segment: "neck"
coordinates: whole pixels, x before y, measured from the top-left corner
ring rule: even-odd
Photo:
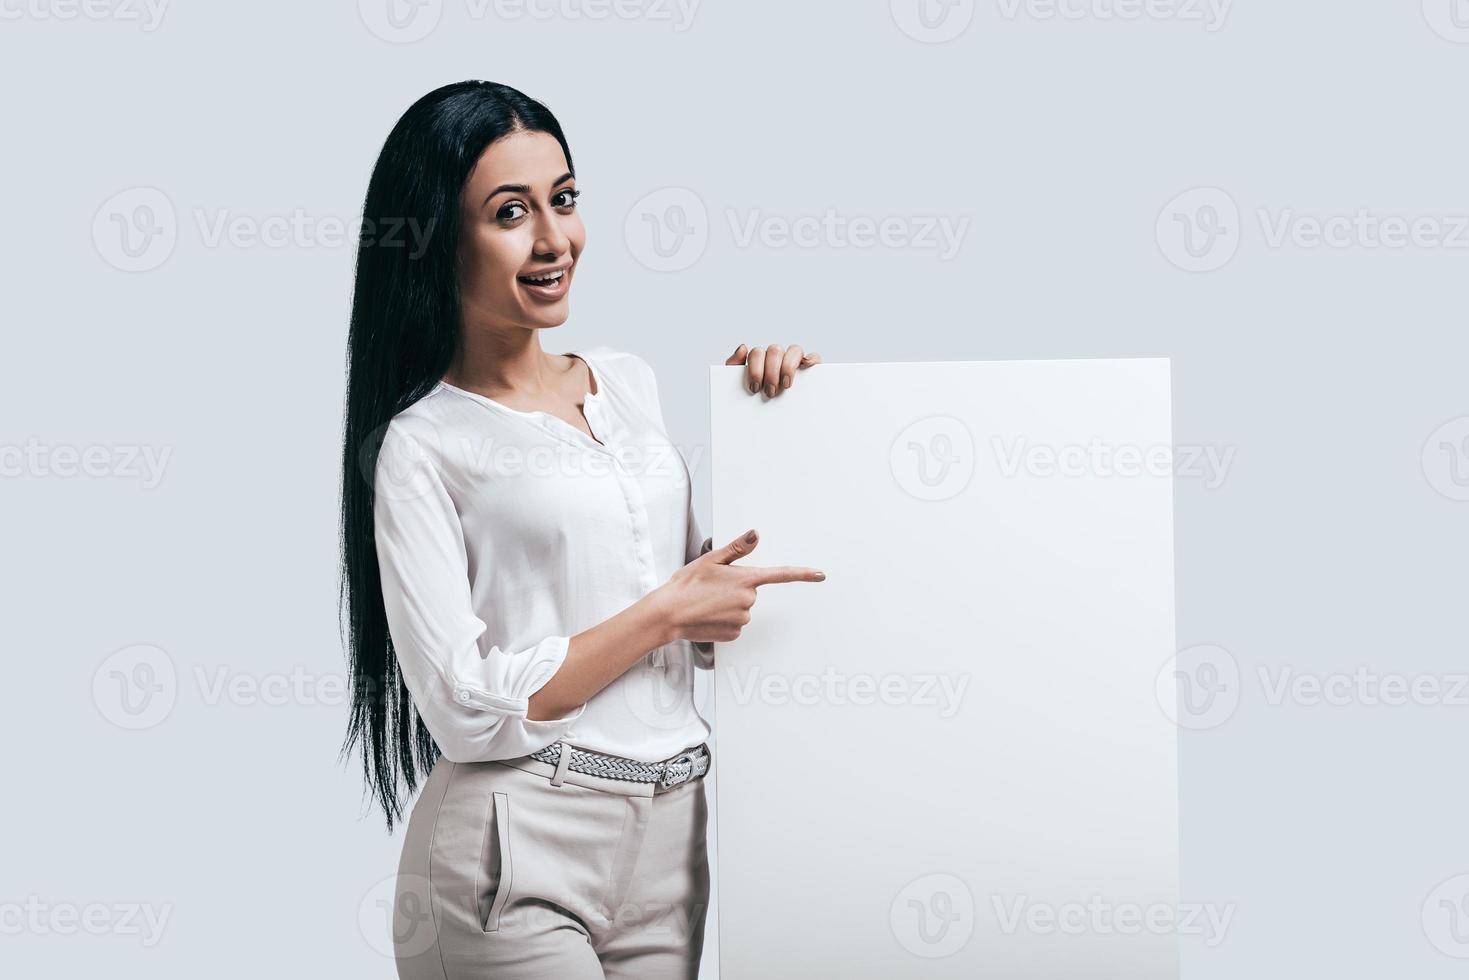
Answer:
[[[477,330],[467,326],[461,334],[461,343],[443,380],[458,387],[491,395],[508,392],[515,392],[534,397],[550,390],[555,372],[550,359],[542,350],[539,341],[539,330],[524,328],[505,330]]]

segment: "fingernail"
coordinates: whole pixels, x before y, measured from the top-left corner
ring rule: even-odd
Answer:
[[[754,543],[757,536],[755,529],[751,529],[745,537],[746,543]]]
[[[788,375],[782,378],[782,388],[789,388],[792,383],[792,377]]]
[[[775,394],[775,390],[776,390],[774,385],[767,385],[765,392],[768,397],[773,397]]]
[[[815,581],[823,581],[827,578],[823,572],[818,571],[815,576]]]

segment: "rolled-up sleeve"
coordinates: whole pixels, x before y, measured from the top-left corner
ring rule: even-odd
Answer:
[[[561,719],[529,720],[528,699],[553,676],[565,660],[571,636],[549,635],[519,649],[505,650],[486,637],[487,625],[473,610],[464,535],[454,503],[434,465],[412,437],[389,426],[373,477],[375,538],[387,623],[404,681],[423,721],[443,755],[453,762],[478,762],[521,757],[563,738],[585,711],[585,703]]]

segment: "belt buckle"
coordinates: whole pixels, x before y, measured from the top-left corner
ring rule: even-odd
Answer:
[[[665,762],[662,774],[659,783],[666,788],[686,781],[692,777],[696,752],[684,752]],[[672,772],[680,762],[686,763],[687,769],[681,775]]]

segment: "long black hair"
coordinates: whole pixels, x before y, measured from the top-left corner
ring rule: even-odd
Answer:
[[[574,176],[571,153],[557,120],[544,105],[503,84],[471,80],[440,87],[417,100],[398,120],[383,145],[368,184],[359,239],[347,351],[348,370],[341,475],[341,585],[339,598],[352,682],[349,728],[340,756],[360,748],[367,789],[384,811],[389,832],[402,816],[405,800],[438,758],[440,751],[425,727],[402,680],[387,623],[375,546],[373,477],[384,432],[394,416],[427,394],[448,368],[459,344],[461,311],[456,271],[462,190],[477,160],[491,143],[516,131],[546,132],[558,140]]]

